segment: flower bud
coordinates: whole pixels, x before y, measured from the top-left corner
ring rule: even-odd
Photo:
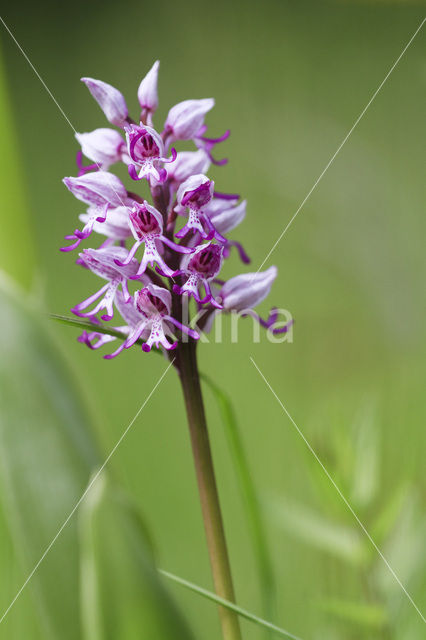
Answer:
[[[138,98],[141,108],[151,112],[155,112],[158,106],[158,92],[157,88],[158,80],[158,73],[160,62],[157,60],[141,82],[138,91]]]
[[[269,269],[263,272],[242,274],[232,278],[225,283],[220,292],[219,296],[225,309],[236,311],[241,311],[253,308],[266,298],[277,275],[277,268],[272,265]]]
[[[246,214],[246,207],[247,203],[245,200],[238,204],[234,201],[228,201],[216,198],[214,198],[203,211],[209,216],[211,221],[218,232],[222,234],[228,233],[242,222]]]
[[[125,144],[119,132],[108,128],[100,128],[91,132],[85,133],[76,133],[75,136],[81,147],[83,154],[88,158],[96,163],[102,170],[108,170],[109,166],[121,160],[123,148]]]
[[[119,127],[124,126],[128,115],[128,109],[124,98],[120,91],[108,84],[99,80],[85,77],[81,79],[86,85],[93,96],[100,106],[109,122]]]
[[[179,103],[171,108],[168,114],[165,124],[165,128],[171,135],[174,140],[187,140],[193,138],[198,131],[202,127],[206,113],[212,109],[214,105],[214,99],[210,99],[194,100],[187,100]]]
[[[177,192],[177,197],[178,205],[192,209],[198,210],[207,204],[212,199],[214,187],[214,182],[210,180],[203,174],[198,174],[190,177],[185,182],[181,184]]]
[[[90,173],[77,177],[67,177],[62,180],[66,186],[76,198],[90,205],[97,207],[103,207],[108,203],[113,207],[117,207],[124,204],[127,197],[127,192],[120,179],[113,174],[105,171],[99,171]]]
[[[186,180],[192,175],[201,173],[204,174],[208,169],[210,165],[210,161],[207,155],[203,150],[200,150],[195,152],[187,151],[179,152],[175,161],[168,170],[168,177],[175,182],[180,183]]]

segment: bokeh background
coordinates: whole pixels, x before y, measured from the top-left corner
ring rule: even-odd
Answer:
[[[251,355],[368,529],[421,610],[426,608],[425,548],[426,530],[425,429],[424,214],[424,109],[426,78],[425,33],[420,33],[264,267],[276,264],[280,274],[262,311],[272,304],[289,309],[295,319],[293,344],[252,344],[250,324],[242,325],[238,344],[231,344],[227,322],[224,343],[200,346],[200,367],[231,396],[254,480],[261,497],[278,590],[277,622],[302,638],[423,638],[424,623],[380,560],[249,359]],[[187,98],[216,97],[216,107],[208,117],[209,132],[220,135],[228,126],[233,134],[220,150],[231,162],[210,172],[220,190],[241,193],[248,201],[248,217],[234,234],[245,246],[256,270],[424,16],[425,2],[292,2],[283,0],[198,2],[142,2],[6,3],[2,16],[78,132],[106,125],[101,111],[79,80],[81,76],[97,77],[120,88],[136,115],[138,82],[157,58],[161,60],[159,123],[173,104]],[[80,206],[61,184],[62,176],[75,174],[76,145],[72,130],[6,31],[1,27],[1,267],[35,294],[44,312],[65,313],[92,290],[92,278],[74,264],[74,256],[58,252],[65,234],[72,231]],[[109,470],[135,503],[154,539],[159,566],[211,589],[211,579],[182,400],[176,375],[170,371],[109,463]],[[166,367],[164,360],[132,350],[110,363],[76,343],[77,328],[50,326],[88,407],[103,457],[109,452]],[[232,460],[215,400],[206,388],[206,401],[238,602],[251,611],[261,614],[261,600],[251,540]],[[1,509],[1,610],[6,608],[28,572],[20,560],[19,543],[10,532],[4,503]],[[211,640],[220,636],[215,605],[177,586],[167,585],[198,639]],[[0,626],[0,638],[44,638],[30,584]],[[243,621],[244,637],[253,640],[265,635],[261,629]],[[235,254],[226,266],[228,276],[243,270]],[[66,537],[56,542],[56,555],[67,554]],[[56,531],[53,526],[40,541],[41,552]],[[74,505],[63,503],[64,517]],[[52,476],[52,491],[62,491]]]

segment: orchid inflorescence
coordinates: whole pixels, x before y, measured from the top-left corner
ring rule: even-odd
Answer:
[[[124,97],[117,89],[101,81],[88,78],[82,79],[110,122],[120,130],[100,128],[88,133],[75,134],[82,150],[77,154],[78,176],[65,178],[64,183],[74,196],[89,207],[80,217],[84,227],[65,237],[70,242],[62,251],[74,250],[94,232],[104,236],[106,240],[96,249],[88,248],[79,253],[78,263],[107,281],[104,286],[72,309],[77,316],[90,319],[95,324],[113,319],[116,309],[124,322],[117,328],[125,338],[116,351],[103,357],[111,359],[137,342],[142,342],[142,349],[147,352],[153,347],[173,350],[180,340],[199,339],[199,332],[181,321],[184,302],[194,299],[200,321],[197,328],[205,330],[210,326],[215,314],[222,311],[250,313],[264,326],[274,332],[285,332],[288,327],[272,328],[278,315],[274,309],[265,321],[251,310],[266,297],[277,274],[276,266],[263,272],[242,274],[225,281],[218,279],[224,260],[229,258],[232,247],[236,248],[243,264],[250,261],[241,244],[226,237],[245,217],[247,204],[236,195],[216,192],[214,182],[205,175],[211,165],[225,165],[227,159],[217,160],[212,155],[215,146],[229,137],[229,130],[219,138],[207,138],[204,118],[214,105],[214,99],[186,100],[170,108],[161,134],[153,126],[153,117],[158,105],[157,81],[159,65],[157,60],[138,88],[138,98],[141,109],[139,125],[130,118]],[[110,166],[119,162],[126,164],[131,179],[148,185],[152,203],[128,190],[120,179],[109,171]],[[114,340],[114,336],[98,332],[84,332],[78,339],[94,350]],[[195,145],[196,151],[176,151],[174,144],[190,139]],[[131,295],[128,286],[133,280],[138,289]],[[83,166],[83,155],[94,164]]]

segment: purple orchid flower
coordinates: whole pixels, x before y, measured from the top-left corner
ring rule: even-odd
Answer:
[[[168,178],[170,181],[170,185],[174,192],[176,191],[180,184],[184,182],[195,174],[205,174],[208,170],[211,164],[208,155],[202,150],[196,151],[187,151],[179,152],[175,161],[168,170]]]
[[[105,236],[113,241],[124,242],[127,238],[131,237],[132,233],[129,224],[129,206],[119,206],[108,210],[108,214],[106,219],[100,222],[95,219],[93,223],[93,217],[96,212],[90,206],[86,213],[80,214],[79,218],[85,225],[92,224],[92,231]]]
[[[157,348],[162,347],[167,350],[176,349],[177,341],[170,343],[165,336],[173,336],[173,327],[178,328],[181,332],[196,340],[200,339],[199,334],[194,330],[184,325],[171,316],[171,296],[170,291],[151,283],[134,294],[133,305],[136,314],[131,323],[132,329],[127,338],[114,353],[104,356],[107,360],[117,356],[123,349],[132,347],[141,337],[144,341],[142,347],[143,352],[149,352],[154,344]]]
[[[217,308],[221,308],[221,306],[214,298],[211,291],[209,282],[217,276],[220,271],[222,263],[223,246],[210,242],[200,246],[190,256],[186,256],[182,259],[181,270],[179,274],[188,276],[186,281],[183,286],[173,285],[173,292],[182,295],[192,296],[200,304],[206,304],[208,303]],[[205,292],[205,297],[200,299],[199,290],[201,284],[204,288]]]
[[[157,182],[162,183],[167,179],[167,172],[165,168],[160,166],[163,163],[171,163],[175,161],[177,155],[176,150],[172,148],[170,158],[164,157],[164,146],[161,136],[152,128],[145,125],[139,126],[132,124],[125,127],[128,151],[131,163],[128,168],[130,177],[134,180],[148,179],[152,176]]]
[[[223,236],[238,226],[244,219],[246,215],[246,201],[238,202],[238,198],[227,199],[214,197],[207,206],[205,211],[217,232]],[[231,247],[236,247],[242,262],[247,264],[251,261],[240,242],[226,239],[223,254],[224,258],[229,258]]]
[[[101,170],[107,171],[111,165],[123,160],[126,154],[126,144],[119,132],[108,128],[100,128],[88,133],[76,133],[75,136],[81,147],[81,153],[96,164],[90,166]],[[81,173],[86,173],[89,167],[82,167],[79,159]]]
[[[118,266],[117,262],[124,258],[126,254],[126,249],[122,247],[113,247],[98,249],[85,249],[79,256],[82,264],[88,268],[94,273],[100,277],[108,281],[102,288],[82,302],[73,307],[72,312],[79,317],[93,317],[102,309],[106,309],[106,313],[100,317],[104,320],[111,320],[114,314],[113,309],[113,305],[117,291],[120,285],[124,295],[128,301],[131,297],[127,285],[128,279],[136,275],[139,264],[135,259],[130,261],[124,266]],[[98,301],[95,307],[88,311],[83,311],[96,301]]]
[[[206,212],[206,208],[213,196],[214,188],[214,182],[210,180],[203,174],[197,174],[192,176],[181,184],[177,192],[177,203],[176,211],[181,213],[188,209],[188,221],[180,231],[174,235],[178,238],[184,238],[189,232],[198,233],[205,240],[210,240],[213,238],[225,244],[226,240],[218,231],[214,226]]]
[[[194,137],[203,125],[205,116],[214,106],[214,99],[210,99],[192,100],[186,100],[177,104],[171,108],[167,116],[165,124],[164,134],[168,142],[180,140],[189,140]]]
[[[225,283],[218,294],[218,298],[221,300],[224,310],[240,312],[244,315],[250,315],[256,319],[264,328],[269,329],[275,324],[278,318],[278,312],[275,308],[271,310],[267,320],[263,320],[253,309],[269,295],[273,283],[277,276],[278,270],[273,266],[263,272],[242,274],[232,278]],[[273,333],[286,333],[293,323],[293,320],[283,327],[272,329]]]
[[[128,221],[130,229],[136,241],[124,261],[116,260],[116,264],[121,267],[127,266],[133,259],[136,252],[143,243],[145,248],[142,260],[136,273],[131,278],[136,279],[145,272],[149,263],[152,267],[156,262],[163,274],[167,277],[173,277],[175,273],[174,269],[169,268],[162,257],[160,253],[162,242],[170,248],[180,253],[192,253],[193,249],[178,245],[163,235],[163,222],[161,214],[153,207],[145,201],[142,204],[136,203],[130,212]]]
[[[125,297],[121,290],[117,290],[114,302],[117,309],[124,321],[125,325],[114,327],[114,329],[128,336],[140,322],[140,315],[131,302],[134,299]],[[116,336],[102,333],[95,330],[89,332],[85,331],[78,337],[78,341],[93,350],[96,350],[109,343],[117,340]],[[92,318],[91,322],[100,324],[96,318]]]
[[[89,205],[83,229],[80,231],[76,229],[73,234],[66,236],[66,240],[75,240],[71,245],[61,248],[62,251],[70,251],[78,247],[82,240],[88,238],[92,232],[96,222],[103,224],[106,220],[109,207],[118,207],[127,203],[132,202],[128,197],[126,189],[120,180],[115,175],[105,171],[98,171],[78,177],[68,177],[63,179],[63,182],[75,197]]]

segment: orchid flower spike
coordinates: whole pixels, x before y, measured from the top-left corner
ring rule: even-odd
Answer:
[[[158,108],[158,74],[160,62],[157,60],[141,82],[138,89],[138,99],[142,110],[141,115],[141,122],[146,123],[152,126],[152,116]]]
[[[151,176],[158,182],[163,183],[167,178],[167,172],[165,168],[161,167],[161,163],[171,163],[175,161],[177,155],[175,149],[171,149],[171,158],[164,157],[164,146],[161,136],[152,128],[146,125],[139,126],[132,124],[125,128],[127,141],[128,153],[130,157],[129,172],[130,177],[135,180],[139,180],[146,177],[149,180]]]
[[[261,325],[274,333],[282,333],[288,330],[288,325],[277,328],[278,310],[273,308],[266,319],[262,319],[254,309],[269,293],[277,274],[276,266],[259,273],[242,274],[224,281],[220,274],[224,259],[230,258],[232,247],[236,248],[242,261],[246,263],[250,260],[241,244],[230,235],[246,217],[246,202],[237,195],[218,192],[208,173],[212,164],[223,165],[227,161],[213,158],[215,146],[229,137],[229,130],[217,138],[208,136],[205,118],[214,105],[214,99],[186,100],[175,105],[169,110],[161,135],[153,126],[153,117],[157,113],[159,61],[155,61],[137,89],[141,118],[131,119],[123,94],[109,84],[90,78],[82,78],[109,122],[121,130],[103,127],[75,135],[81,149],[77,153],[78,176],[64,178],[65,185],[78,200],[85,203],[85,211],[78,216],[83,226],[65,237],[69,244],[61,251],[70,251],[78,247],[82,241],[96,233],[101,239],[98,244],[81,252],[76,262],[104,280],[104,286],[72,309],[76,315],[90,318],[94,326],[79,337],[80,342],[95,350],[114,341],[116,336],[107,335],[102,321],[110,321],[115,314],[121,316],[116,328],[123,338],[115,352],[104,357],[112,358],[136,343],[142,343],[145,352],[154,346],[169,351],[187,336],[192,340],[198,339],[198,334],[180,321],[183,310],[191,306],[183,304],[193,298],[198,311],[204,311],[201,321],[204,332],[219,311],[253,316]],[[144,195],[128,191],[120,179],[108,170],[120,162],[135,182],[135,189],[144,178]],[[140,282],[140,290],[131,296],[127,286],[133,280]],[[192,147],[174,149],[172,144],[190,140]],[[87,167],[83,165],[83,156],[88,159]]]
[[[208,303],[217,308],[221,308],[221,306],[213,297],[210,287],[210,281],[217,276],[220,271],[222,264],[223,247],[221,245],[210,243],[199,246],[192,255],[183,257],[180,273],[187,276],[186,282],[181,286],[175,284],[173,287],[173,292],[183,295],[193,296],[196,301],[200,304],[206,304]],[[205,292],[205,297],[200,299],[199,287],[203,285]]]
[[[81,79],[86,85],[92,95],[98,103],[105,115],[108,121],[118,127],[123,127],[127,121],[128,115],[128,109],[123,95],[114,87],[104,82],[91,78],[85,77]]]
[[[192,253],[193,249],[177,245],[163,235],[163,222],[161,214],[145,200],[142,204],[136,203],[129,213],[128,223],[132,234],[136,242],[128,253],[124,261],[118,260],[115,261],[118,266],[124,267],[131,263],[139,247],[144,244],[145,248],[142,260],[136,272],[131,278],[136,279],[145,272],[148,264],[152,266],[156,263],[163,274],[167,277],[171,277],[175,274],[174,270],[168,267],[160,253],[162,250],[162,243],[175,251],[182,253]]]

